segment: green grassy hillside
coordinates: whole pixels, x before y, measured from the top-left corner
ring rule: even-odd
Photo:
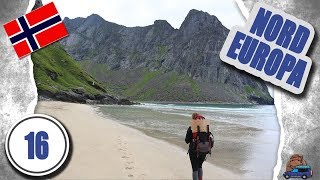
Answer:
[[[108,92],[106,88],[83,70],[81,66],[70,56],[66,52],[59,44],[53,44],[38,51],[32,54],[32,60],[34,64],[34,76],[38,91],[40,95],[43,93],[50,94],[54,94],[64,92],[68,93],[73,92],[84,95],[91,96],[102,94],[104,94]]]
[[[111,70],[104,64],[93,63],[92,61],[79,61],[79,63],[88,73],[93,75],[96,79],[108,86],[112,92],[116,93],[124,97],[135,100],[142,101],[196,101],[198,97],[201,93],[198,87],[196,82],[190,78],[184,75],[179,75],[173,72],[151,71],[145,68],[134,69],[118,70]]]
[[[178,102],[176,101],[185,102],[211,102],[222,103],[226,101],[230,103],[235,102],[251,102],[247,97],[250,96],[256,96],[268,98],[261,92],[248,86],[245,92],[240,90],[239,89],[238,94],[234,94],[234,87],[224,84],[205,82],[200,82],[193,79],[186,75],[175,73],[177,72],[151,71],[145,68],[131,69],[110,70],[106,64],[99,64],[89,60],[85,61],[79,61],[79,64],[90,74],[100,82],[104,84],[113,92],[129,99],[140,101],[165,101]],[[269,101],[272,101],[271,97]]]

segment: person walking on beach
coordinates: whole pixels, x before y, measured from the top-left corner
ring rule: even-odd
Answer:
[[[192,174],[193,180],[202,180],[203,174],[202,164],[206,158],[206,156],[209,152],[211,155],[211,149],[213,146],[213,138],[211,133],[209,129],[209,125],[207,121],[206,121],[204,117],[197,113],[193,113],[192,116],[191,124],[187,131],[185,139],[185,143],[189,144],[189,148],[188,152],[193,172]]]

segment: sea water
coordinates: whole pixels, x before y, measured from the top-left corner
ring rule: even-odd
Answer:
[[[184,141],[187,128],[190,126],[191,116],[192,112],[197,112],[201,114],[210,121],[210,128],[215,138],[215,144],[212,156],[206,160],[211,163],[249,177],[256,177],[269,179],[272,178],[273,169],[276,163],[280,132],[279,124],[277,120],[275,107],[270,105],[244,105],[222,104],[180,103],[143,103],[139,105],[129,106],[99,106],[100,111],[109,117],[120,123],[142,131],[146,134],[153,137],[165,140],[171,143],[179,146],[187,150],[188,146]]]

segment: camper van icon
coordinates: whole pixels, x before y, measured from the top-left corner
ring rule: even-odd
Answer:
[[[293,178],[299,178],[306,179],[312,177],[313,173],[311,168],[307,163],[303,157],[304,156],[299,154],[295,154],[291,156],[287,163],[286,168],[286,172],[283,173],[283,175],[286,179]]]
[[[283,175],[286,179],[293,178],[299,178],[306,179],[312,177],[313,172],[312,171],[310,166],[306,165],[307,166],[296,166],[293,170],[289,171],[286,171]]]

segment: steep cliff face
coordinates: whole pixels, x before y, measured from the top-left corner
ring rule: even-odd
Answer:
[[[66,19],[64,20],[70,34],[68,38],[63,39],[61,43],[69,54],[73,57],[90,73],[117,93],[138,100],[163,101],[202,101],[232,103],[256,103],[269,104],[274,103],[263,81],[225,64],[219,58],[220,51],[229,31],[216,17],[204,12],[196,10],[191,10],[179,29],[174,29],[166,20],[156,20],[153,25],[142,27],[127,27],[108,22],[99,16],[94,14],[86,18]]]

